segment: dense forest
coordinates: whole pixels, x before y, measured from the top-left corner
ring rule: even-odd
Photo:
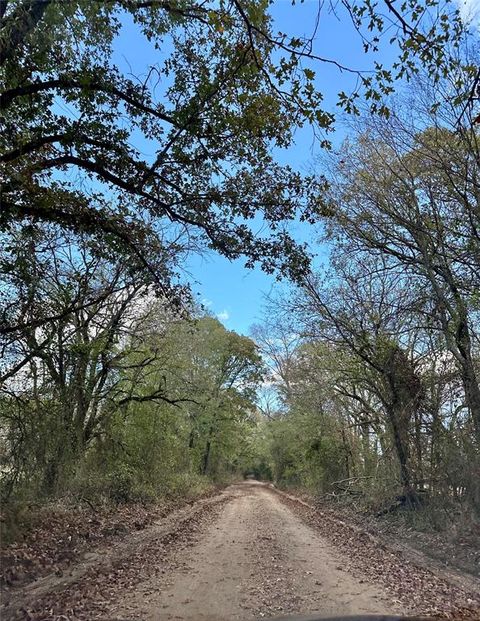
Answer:
[[[0,7],[2,194],[0,217],[1,324],[0,401],[0,451],[2,527],[13,538],[13,525],[30,506],[60,500],[68,506],[155,502],[163,497],[200,495],[210,488],[249,475],[334,500],[352,501],[374,513],[404,511],[441,530],[453,522],[475,523],[480,513],[480,89],[478,32],[463,21],[455,3],[415,0],[402,4],[344,1],[340,13],[358,35],[373,69],[364,73],[315,54],[313,40],[276,32],[268,1],[217,2],[1,0]],[[280,281],[266,303],[264,318],[246,337],[228,329],[194,299],[185,267],[188,256],[210,252],[245,261],[245,269],[260,268]],[[292,148],[301,129],[308,128],[323,150],[308,175],[280,162],[275,153]],[[324,102],[315,77],[328,64],[355,78],[356,87],[340,92],[332,110]],[[126,30],[156,59],[143,70],[125,64],[116,50]],[[312,227],[309,244],[294,239],[293,223]],[[384,43],[395,51],[391,67],[374,59]],[[345,139],[337,145],[332,137],[339,117],[347,127]],[[322,265],[313,258],[320,247],[329,251]]]

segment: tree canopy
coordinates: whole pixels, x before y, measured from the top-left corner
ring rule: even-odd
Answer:
[[[128,0],[108,1],[86,0],[2,0],[1,11],[0,59],[4,77],[1,104],[3,125],[1,157],[5,173],[0,224],[5,231],[14,221],[53,222],[76,232],[85,232],[107,244],[110,252],[124,252],[166,289],[170,281],[162,268],[167,254],[182,249],[213,248],[229,258],[246,257],[247,267],[259,263],[269,273],[277,269],[293,277],[307,270],[308,254],[290,236],[284,224],[296,218],[307,221],[315,220],[322,185],[315,179],[276,162],[272,149],[291,145],[295,129],[309,122],[328,132],[334,121],[334,112],[324,108],[311,63],[331,62],[346,71],[337,61],[316,56],[312,41],[275,32],[269,12],[270,2],[175,2]],[[357,73],[361,91],[339,95],[339,103],[351,111],[362,92],[379,111],[381,96],[390,92],[395,78],[413,72],[418,59],[434,71],[449,72],[455,59],[449,49],[461,36],[458,15],[451,7],[434,4],[440,19],[432,22],[426,13],[428,3],[412,0],[399,11],[389,2],[385,3],[386,15],[373,3],[346,3],[351,19],[363,38],[366,51],[374,51],[387,32],[400,51],[395,73],[377,63],[372,74]],[[115,56],[115,44],[126,30],[144,42],[152,56],[138,76]],[[266,225],[264,236],[256,233],[257,223]],[[465,91],[470,86],[472,75],[462,83]]]

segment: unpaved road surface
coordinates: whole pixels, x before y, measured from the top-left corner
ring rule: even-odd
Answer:
[[[418,567],[369,536],[291,496],[278,493],[269,486],[252,481],[230,486],[223,492],[173,512],[140,532],[134,532],[112,545],[96,549],[64,570],[46,575],[27,585],[5,590],[0,611],[1,620],[56,621],[116,620],[175,621],[246,621],[284,615],[319,613],[324,616],[370,613],[400,614],[406,612],[439,614],[448,619],[480,619],[480,585],[453,585],[427,568]]]
[[[260,484],[235,485],[231,499],[194,545],[178,552],[171,561],[169,571],[161,578],[155,577],[138,585],[134,593],[128,593],[119,604],[117,609],[120,616],[160,621],[216,621],[256,619],[290,613],[348,614],[402,612],[401,607],[394,604],[382,589],[365,583],[362,579],[344,572],[345,559],[330,545],[282,504],[279,496],[269,488]]]

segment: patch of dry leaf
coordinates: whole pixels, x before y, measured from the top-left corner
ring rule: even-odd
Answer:
[[[383,584],[396,600],[416,614],[452,620],[469,620],[480,621],[480,592],[469,592],[445,581],[427,569],[418,566],[406,559],[398,552],[390,550],[357,527],[349,525],[334,516],[332,511],[317,510],[286,495],[282,494],[279,498],[308,524],[316,529],[326,539],[335,545],[348,559],[348,566],[339,569],[360,571],[366,578]]]
[[[111,559],[106,554],[105,561],[89,568],[79,580],[63,586],[60,584],[48,594],[20,607],[12,607],[7,600],[3,605],[2,621],[48,621],[70,621],[111,618],[118,596],[135,587],[137,583],[150,575],[165,571],[164,566],[171,548],[181,544],[187,545],[193,538],[202,524],[207,523],[218,510],[226,499],[220,497],[212,499],[212,503],[194,505],[191,512],[182,519],[177,521],[172,529],[168,532],[158,536],[145,538],[133,552]],[[160,517],[159,511],[150,509],[151,513],[136,510],[132,507],[125,507],[115,519],[115,524],[120,523],[125,516],[135,529],[135,517],[144,517],[143,528]],[[109,525],[114,528],[110,520]]]
[[[79,557],[85,550],[94,548],[102,544],[106,544],[134,530],[142,530],[154,520],[168,512],[168,507],[147,507],[140,505],[124,505],[116,508],[93,510],[69,510],[57,508],[44,508],[41,513],[35,520],[35,526],[28,531],[22,539],[4,547],[1,552],[0,582],[9,586],[16,586],[30,582],[45,574],[53,571],[60,572]]]

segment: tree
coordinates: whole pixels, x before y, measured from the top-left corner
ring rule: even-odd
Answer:
[[[478,323],[478,290],[480,286],[480,249],[478,201],[479,191],[478,168],[478,132],[472,127],[455,132],[444,125],[441,109],[429,113],[430,127],[420,131],[404,116],[397,116],[388,121],[370,124],[369,134],[362,133],[355,142],[346,145],[338,161],[337,176],[332,188],[332,201],[327,209],[333,235],[346,235],[367,252],[380,253],[421,283],[432,301],[425,319],[433,329],[441,330],[447,347],[460,371],[466,399],[478,441],[480,437],[480,387],[476,359],[476,334]]]
[[[125,263],[111,263],[95,254],[88,243],[71,235],[66,237],[56,226],[27,232],[17,231],[2,255],[2,262],[9,265],[10,277],[5,287],[10,299],[7,307],[20,327],[4,343],[0,389],[5,403],[16,413],[14,419],[22,425],[30,418],[31,434],[39,439],[33,450],[37,457],[37,470],[44,475],[43,488],[48,492],[55,490],[61,474],[66,475],[77,463],[115,410],[133,400],[168,399],[164,386],[159,382],[147,393],[142,386],[147,368],[163,354],[158,351],[154,352],[145,346],[145,328],[151,296],[148,288]],[[46,314],[49,318],[48,323],[41,320]],[[28,450],[20,444],[19,450]]]
[[[325,283],[314,277],[309,278],[304,287],[304,303],[297,303],[309,338],[326,340],[342,351],[350,352],[356,364],[347,368],[357,376],[349,379],[354,388],[350,392],[340,383],[336,390],[360,402],[363,398],[357,389],[362,388],[376,397],[384,410],[400,466],[401,479],[405,495],[413,500],[415,496],[413,471],[410,462],[410,448],[409,431],[412,419],[421,406],[424,392],[421,380],[405,338],[408,332],[413,303],[409,298],[409,283],[404,281],[400,273],[388,270],[381,272],[382,264],[357,255],[358,266],[352,265],[350,251],[346,246],[343,251],[337,250],[332,261],[335,269]]]
[[[245,255],[249,266],[259,262],[269,273],[277,268],[293,276],[305,272],[308,261],[302,247],[295,244],[282,225],[295,217],[310,221],[316,213],[318,189],[315,179],[301,176],[289,167],[276,164],[271,148],[290,146],[294,129],[309,121],[328,131],[335,117],[322,108],[322,95],[314,87],[315,74],[307,62],[333,62],[341,70],[349,69],[313,53],[311,41],[273,32],[266,1],[206,3],[153,0],[70,0],[3,0],[1,4],[0,62],[6,75],[1,102],[4,125],[2,153],[5,175],[0,226],[26,219],[60,224],[64,227],[103,238],[115,252],[127,252],[155,278],[159,276],[150,259],[186,236],[191,247],[212,247],[231,259]],[[414,72],[415,58],[447,72],[454,61],[445,44],[461,37],[460,21],[454,11],[441,11],[441,19],[429,24],[428,2],[411,2],[403,15],[387,0],[388,21],[371,3],[347,3],[347,10],[356,28],[392,35],[400,48],[399,74]],[[115,61],[114,47],[127,25],[145,39],[156,59],[141,76],[127,72]],[[378,110],[380,94],[390,92],[394,75],[378,63],[373,76],[358,74],[364,93]],[[269,237],[258,237],[247,223],[260,216],[273,232]],[[352,99],[342,93],[339,101],[350,110],[353,106]],[[377,36],[370,41],[364,38],[366,50],[377,49]],[[158,237],[168,223],[170,238]]]
[[[268,271],[291,260],[293,270],[305,267],[305,257],[285,232],[280,229],[272,239],[257,239],[245,223],[259,213],[276,229],[283,221],[308,212],[314,202],[314,180],[305,180],[291,169],[277,165],[270,154],[271,146],[286,146],[291,140],[291,125],[300,120],[292,98],[276,96],[259,62],[267,64],[273,45],[257,38],[255,55],[240,14],[232,8],[157,2],[54,2],[39,0],[7,3],[3,23],[5,87],[1,101],[6,127],[2,158],[7,176],[3,194],[2,217],[3,227],[13,220],[48,221],[102,237],[115,248],[128,246],[133,257],[155,271],[148,252],[156,254],[182,236],[189,235],[191,246],[207,245],[232,258],[245,254],[250,264],[260,260]],[[128,78],[112,61],[112,45],[127,15],[156,50],[158,60],[143,77]],[[250,21],[267,26],[267,16],[252,3],[248,8]],[[170,240],[158,238],[166,223],[170,225]],[[147,149],[156,155],[146,157],[141,154]]]
[[[283,406],[268,421],[270,462],[277,481],[289,485],[306,486],[317,492],[338,494],[359,499],[364,503],[386,512],[402,507],[427,509],[426,517],[438,526],[444,523],[445,507],[454,502],[465,503],[467,510],[478,507],[478,487],[475,474],[478,460],[460,374],[446,349],[443,334],[425,319],[432,315],[433,302],[422,281],[387,256],[357,248],[357,241],[343,237],[331,254],[331,266],[326,275],[311,275],[304,285],[279,302],[279,310],[269,307],[268,324],[275,313],[286,335],[291,335],[293,325],[299,340],[293,352],[285,351],[279,367],[285,371],[274,376],[278,389],[277,403]],[[283,355],[277,346],[275,361]],[[283,342],[277,338],[269,346]]]
[[[225,460],[234,462],[243,441],[240,431],[244,426],[253,423],[254,403],[257,386],[262,377],[263,363],[254,343],[251,339],[226,330],[217,319],[206,317],[197,320],[193,325],[179,324],[177,332],[172,332],[172,336],[177,344],[181,344],[173,368],[174,380],[182,391],[187,390],[191,400],[190,404],[184,405],[190,420],[190,431],[189,447],[198,453],[199,469],[202,474],[211,474],[220,468],[219,461]],[[216,453],[217,464],[212,468],[212,456]]]

